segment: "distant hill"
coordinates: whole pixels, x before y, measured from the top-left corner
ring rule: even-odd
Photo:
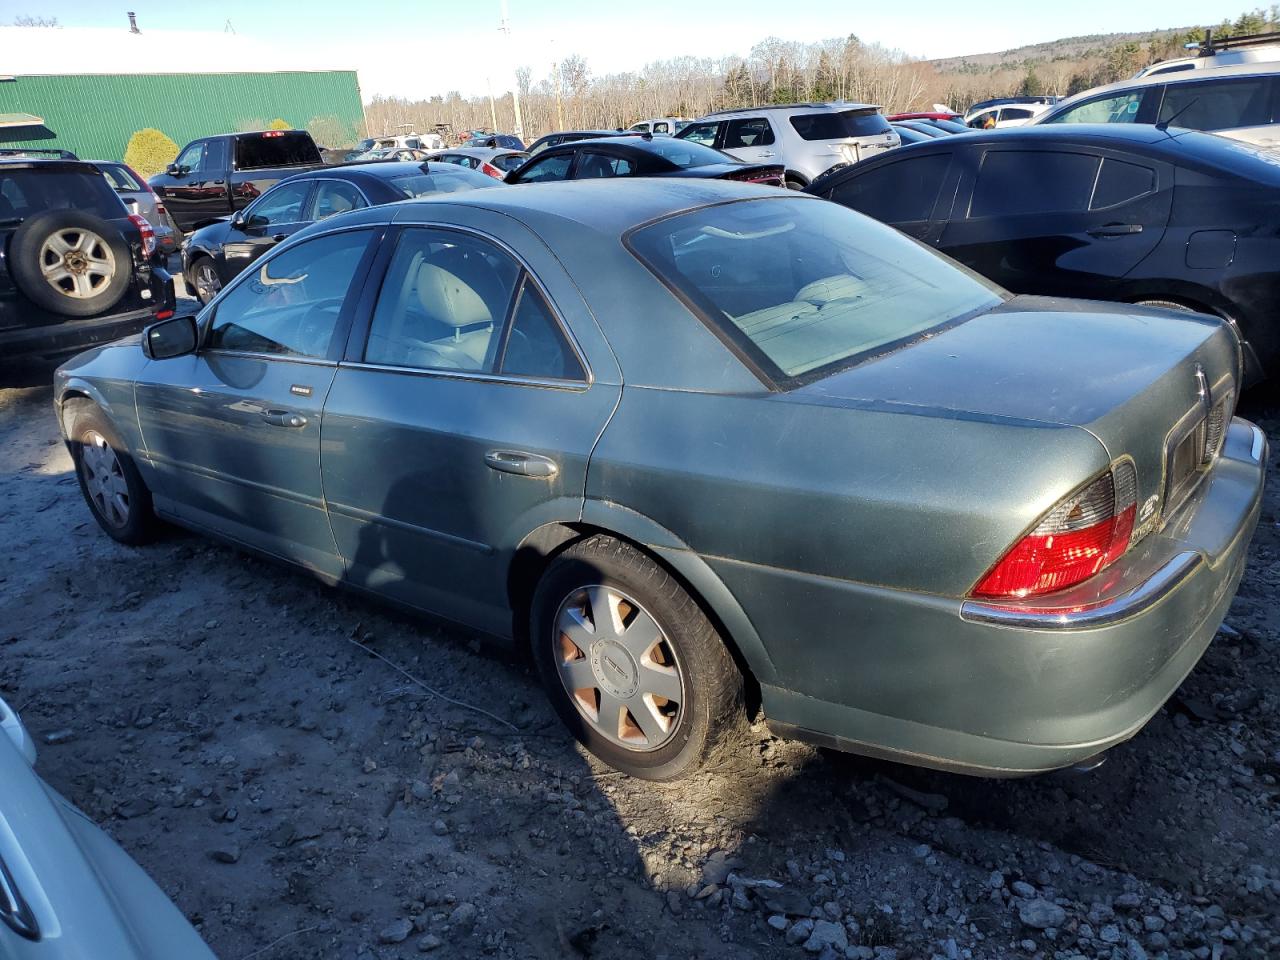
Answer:
[[[1080,60],[1104,56],[1117,47],[1130,44],[1162,46],[1185,37],[1189,32],[1201,29],[1194,26],[1179,27],[1139,32],[1083,35],[1027,45],[1002,51],[982,53],[926,61],[941,73],[966,72],[1014,67],[1023,67],[1063,60]]]

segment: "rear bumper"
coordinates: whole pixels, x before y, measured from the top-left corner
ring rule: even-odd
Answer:
[[[152,301],[144,308],[92,317],[67,319],[63,322],[0,330],[0,363],[37,358],[55,358],[138,333],[154,320],[156,313],[165,309],[173,310],[176,301],[172,276],[163,267],[151,267],[149,286]]]
[[[1117,565],[1085,584],[1052,611],[1021,604],[983,604],[808,577],[720,561],[712,564],[746,608],[780,674],[775,684],[761,686],[765,712],[779,733],[850,751],[944,769],[995,776],[1017,776],[1075,765],[1133,736],[1165,702],[1203,655],[1226,613],[1243,572],[1249,543],[1260,513],[1267,452],[1266,439],[1257,427],[1237,418],[1229,430],[1222,454],[1200,487],[1160,532],[1150,535]],[[822,620],[800,618],[816,609]]]

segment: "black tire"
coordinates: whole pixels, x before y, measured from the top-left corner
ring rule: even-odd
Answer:
[[[633,546],[599,534],[573,544],[554,559],[539,582],[531,606],[530,634],[533,657],[555,710],[580,743],[601,760],[620,771],[646,780],[667,781],[686,777],[706,765],[716,753],[740,745],[745,724],[742,675],[718,633],[696,602],[666,570]],[[601,733],[578,708],[560,675],[558,663],[564,641],[556,622],[563,604],[589,585],[600,585],[621,591],[636,601],[660,627],[682,682],[684,702],[680,704],[664,741],[654,749],[634,749],[616,744]]]
[[[202,255],[196,257],[191,263],[188,274],[184,279],[190,293],[203,305],[207,305],[220,291],[222,280],[214,260],[208,256]],[[216,283],[217,289],[207,289],[199,280],[200,271],[206,270],[210,271]]]
[[[805,189],[806,184],[800,180],[796,178],[788,176],[785,180],[785,185],[787,189],[801,191]]]
[[[82,494],[94,517],[105,532],[119,542],[131,545],[140,545],[154,540],[160,524],[154,513],[151,495],[126,449],[109,420],[95,404],[84,400],[72,401],[65,413],[69,448]],[[127,514],[123,520],[104,502],[101,485],[94,482],[94,468],[86,461],[86,448],[100,447],[103,440],[114,458],[114,468],[110,471],[122,487]]]
[[[89,317],[106,312],[116,305],[127,291],[133,276],[132,253],[121,232],[108,221],[83,211],[68,209],[40,213],[26,220],[13,235],[9,245],[8,267],[15,283],[25,296],[38,306],[53,313],[70,317]],[[86,239],[87,251],[73,251],[66,254],[71,273],[56,284],[46,279],[42,268],[46,259],[55,262],[57,255],[48,246],[58,236],[66,238],[81,237]],[[85,287],[78,292],[72,274],[83,276]],[[92,253],[93,261],[87,260],[81,253]]]

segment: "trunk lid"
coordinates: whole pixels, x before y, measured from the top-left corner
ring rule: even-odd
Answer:
[[[1018,296],[998,308],[897,350],[791,392],[800,401],[873,406],[938,417],[972,416],[1076,426],[1095,434],[1113,459],[1131,456],[1138,471],[1139,525],[1175,510],[1208,466],[1203,455],[1207,446],[1215,452],[1238,397],[1239,342],[1227,324],[1213,317],[1128,305]]]

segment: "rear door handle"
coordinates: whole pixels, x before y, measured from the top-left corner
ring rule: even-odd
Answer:
[[[278,410],[267,410],[262,415],[262,419],[267,423],[272,425],[293,428],[302,428],[308,423],[307,417],[294,411]]]
[[[1114,237],[1137,234],[1143,232],[1143,226],[1139,224],[1128,224],[1112,223],[1090,229],[1086,232],[1093,237]]]
[[[497,471],[536,478],[552,478],[558,473],[558,466],[554,461],[546,457],[520,451],[506,450],[491,450],[486,453],[484,458],[487,466]]]

